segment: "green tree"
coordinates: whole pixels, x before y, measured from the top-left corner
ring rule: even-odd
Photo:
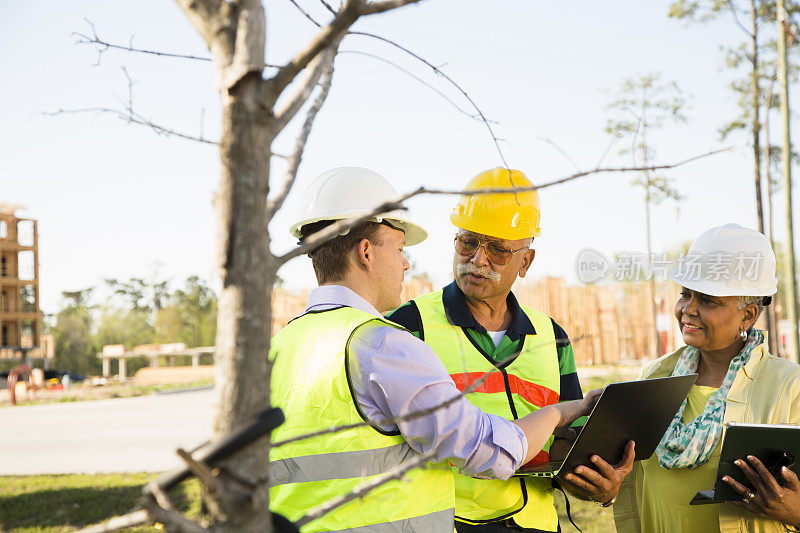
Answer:
[[[146,308],[136,307],[129,309],[111,306],[106,306],[102,310],[94,337],[94,342],[101,350],[104,345],[124,344],[126,351],[140,345],[153,343],[155,339],[155,330],[152,324],[150,311]],[[127,372],[132,375],[141,368],[150,365],[146,357],[127,359]]]
[[[94,337],[96,345],[101,346],[112,344],[122,344],[129,350],[138,345],[153,343],[155,336],[155,331],[150,320],[150,313],[146,310],[141,308],[123,309],[110,306],[103,308]]]
[[[97,348],[92,337],[92,317],[89,302],[92,288],[82,290],[62,293],[63,301],[61,310],[56,315],[55,324],[50,331],[54,334],[55,350],[54,367],[58,369],[81,374],[95,374],[100,371],[101,363],[96,356]]]
[[[205,284],[203,280],[196,276],[192,276],[186,280],[184,289],[175,291],[175,297],[184,317],[187,326],[184,341],[189,346],[213,346],[215,342],[216,332],[217,297],[213,290]]]
[[[651,134],[653,130],[661,129],[669,122],[679,123],[686,122],[686,116],[682,113],[685,106],[685,97],[676,82],[662,82],[660,74],[652,73],[633,78],[624,79],[616,94],[615,98],[607,107],[615,116],[607,121],[606,131],[622,139],[629,140],[630,144],[621,149],[620,153],[632,155],[634,166],[648,167],[655,154]],[[638,175],[632,184],[642,187],[645,191],[647,252],[651,254],[651,229],[650,208],[668,199],[678,201],[682,199],[680,194],[672,185],[671,180],[664,175],[649,170],[645,170]]]
[[[772,210],[772,197],[775,191],[770,175],[771,165],[780,149],[772,146],[769,136],[769,113],[778,105],[778,99],[773,91],[777,74],[776,37],[773,30],[776,26],[776,2],[772,0],[677,0],[670,5],[669,17],[696,22],[704,22],[723,16],[735,24],[744,36],[744,40],[737,45],[722,47],[728,68],[738,71],[744,70],[744,76],[730,83],[730,88],[737,97],[739,114],[721,127],[720,132],[723,139],[735,132],[743,131],[748,133],[752,148],[757,221],[759,230],[772,238],[773,215]],[[778,348],[775,342],[777,317],[773,307],[767,311],[767,325],[770,335],[770,347],[773,352]],[[800,4],[793,1],[784,2],[786,13],[790,17],[800,12]],[[762,176],[766,177],[769,220],[767,220],[763,204]]]
[[[607,107],[615,115],[607,123],[606,132],[631,142],[620,153],[632,155],[634,166],[648,167],[655,153],[651,136],[652,131],[662,128],[669,122],[678,123],[687,121],[683,111],[685,104],[685,97],[676,82],[662,82],[660,74],[652,73],[633,78],[624,79],[614,99]],[[646,233],[646,245],[648,257],[652,257],[651,206],[660,204],[668,198],[678,202],[683,198],[665,175],[648,170],[643,170],[632,183],[644,189]],[[654,329],[655,351],[658,355],[662,354],[660,335]],[[653,325],[657,312],[657,303],[654,296],[652,302]],[[650,276],[651,295],[656,294],[654,277]]]
[[[720,128],[721,137],[726,139],[732,132],[747,131],[752,146],[757,218],[760,232],[765,233],[765,218],[762,200],[762,170],[769,172],[769,161],[763,161],[764,155],[772,152],[767,135],[762,138],[764,121],[768,119],[769,111],[777,106],[778,100],[773,91],[777,67],[776,62],[776,42],[773,30],[776,24],[776,2],[772,0],[677,0],[670,5],[669,17],[694,22],[706,22],[723,16],[736,25],[744,36],[744,41],[735,45],[722,47],[727,67],[736,71],[744,71],[743,77],[731,82],[730,87],[737,98],[739,114]],[[800,12],[800,3],[789,1],[785,2],[787,14],[791,16]],[[762,150],[762,139],[768,146]]]
[[[131,278],[127,281],[121,281],[111,278],[104,280],[108,289],[113,293],[119,296],[128,303],[131,308],[137,310],[144,310],[155,312],[162,308],[169,297],[169,280],[157,280],[155,273],[152,281],[148,281],[142,278]]]
[[[168,305],[156,312],[154,324],[155,334],[155,341],[159,343],[164,343],[183,342],[184,334],[186,326],[180,309],[174,305]]]
[[[216,331],[216,311],[217,297],[211,288],[207,286],[203,280],[197,276],[192,276],[186,279],[184,289],[177,289],[169,298],[170,304],[156,311],[155,322],[156,338],[161,342],[184,342],[188,347],[209,346],[214,346]]]

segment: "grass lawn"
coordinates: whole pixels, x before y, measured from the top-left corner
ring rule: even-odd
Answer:
[[[0,531],[7,533],[55,533],[75,530],[133,510],[144,485],[154,478],[155,474],[105,474],[101,475],[60,475],[0,477]],[[584,502],[570,496],[572,518],[584,533],[602,533],[614,531],[612,509],[604,509],[591,502]],[[183,483],[169,494],[177,507],[194,517],[200,510],[200,486],[195,479]],[[577,532],[567,519],[563,495],[556,490],[556,504],[563,533]],[[124,530],[128,533],[155,532],[159,530],[151,526],[141,526]]]
[[[570,495],[569,499],[571,515],[573,520],[583,533],[603,533],[614,532],[615,528],[613,518],[613,512],[611,508],[601,508],[596,503],[579,500]],[[560,491],[555,491],[555,501],[561,527],[562,533],[577,533],[577,531],[568,520],[563,496]]]
[[[62,475],[0,477],[0,531],[11,533],[52,533],[74,530],[132,510],[141,494],[142,487],[157,475],[147,474]],[[183,483],[169,494],[177,507],[194,515],[200,511],[200,488],[195,479]],[[124,530],[131,533],[160,531],[156,528],[143,526]]]
[[[157,474],[142,473],[138,474],[62,475],[0,477],[0,533],[51,533],[72,531],[133,510],[141,494],[142,487],[154,478]],[[584,533],[602,533],[615,531],[612,510],[601,508],[592,502],[586,502],[570,496],[571,517]],[[197,480],[190,480],[180,485],[169,494],[177,507],[191,516],[198,515],[200,507],[200,488]],[[84,394],[66,395],[48,401],[77,401],[102,397],[137,396],[176,386],[135,387],[128,385],[113,388],[109,394],[103,395],[91,390]],[[563,533],[577,532],[567,518],[564,496],[556,490],[555,500]],[[583,385],[584,391],[621,380],[622,376],[612,372],[608,375],[589,378]],[[155,532],[160,530],[152,526],[141,526],[124,530],[129,533]],[[206,386],[211,383],[199,382],[182,387]]]

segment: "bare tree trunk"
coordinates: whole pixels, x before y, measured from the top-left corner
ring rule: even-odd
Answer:
[[[243,426],[259,411],[269,407],[269,389],[267,379],[267,358],[269,343],[271,290],[274,278],[273,260],[269,248],[267,205],[270,147],[274,134],[274,120],[261,99],[266,35],[265,13],[260,0],[225,1],[221,0],[176,0],[205,41],[212,54],[222,110],[222,126],[220,146],[221,173],[219,194],[216,200],[217,222],[217,261],[222,283],[218,304],[216,350],[218,409],[214,425],[214,438],[218,439]],[[271,525],[266,484],[268,465],[268,442],[256,442],[226,461],[222,470],[225,475],[216,482],[204,483],[205,499],[218,531],[271,531]]]
[[[219,405],[214,426],[215,437],[221,437],[242,426],[257,412],[269,406],[269,395],[267,378],[267,356],[269,345],[271,291],[274,278],[267,228],[266,200],[269,184],[269,148],[271,141],[271,126],[259,104],[258,93],[262,76],[254,74],[241,80],[229,94],[229,101],[224,103],[220,152],[222,165],[220,190],[217,205],[219,232],[217,242],[221,270],[222,286],[218,307],[216,378]],[[264,531],[269,518],[267,490],[261,485],[252,502],[236,502],[222,506],[231,531]],[[247,452],[238,454],[225,464],[229,470],[254,482],[267,477],[268,447],[265,442],[255,442]],[[245,513],[233,508],[240,505],[249,508]]]

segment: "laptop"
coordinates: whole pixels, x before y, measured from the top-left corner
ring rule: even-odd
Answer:
[[[635,460],[647,459],[652,455],[697,378],[697,374],[675,376],[610,384],[604,390],[591,412],[587,421],[563,461],[526,465],[519,469],[514,476],[561,477],[571,472],[579,465],[591,466],[590,457],[596,454],[612,465],[620,461],[624,452],[624,447],[630,439],[635,441]]]

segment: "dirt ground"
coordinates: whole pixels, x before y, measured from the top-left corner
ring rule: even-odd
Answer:
[[[34,392],[30,389],[26,395],[17,395],[17,405],[32,405],[46,403],[68,402],[141,396],[164,390],[208,387],[213,385],[213,366],[202,366],[198,368],[185,367],[143,368],[128,382],[121,383],[114,377],[109,378],[91,377],[82,382],[70,384],[69,390],[39,388]],[[0,392],[0,407],[11,405],[9,389],[3,388]]]

